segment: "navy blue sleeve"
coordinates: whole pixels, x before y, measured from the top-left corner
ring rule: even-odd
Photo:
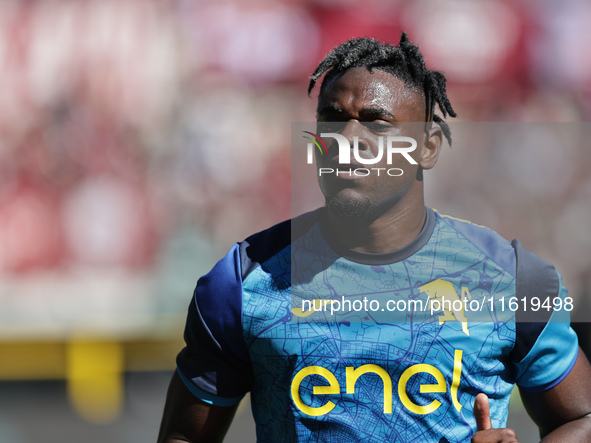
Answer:
[[[177,370],[188,389],[200,399],[214,405],[229,406],[237,403],[251,388],[253,379],[247,346],[243,338],[242,319],[242,286],[239,245],[232,247],[226,256],[218,262],[210,272],[199,279],[189,310],[184,335],[186,346],[177,356]]]
[[[519,309],[516,313],[516,336],[512,356],[513,372],[518,386],[525,391],[543,391],[555,386],[566,377],[574,365],[578,355],[578,339],[570,324],[570,311],[566,309],[536,310],[531,309],[532,304],[527,303],[528,310]],[[518,241],[514,240],[512,244],[515,249],[517,260],[517,280],[516,295],[517,299],[537,297],[542,301],[549,300],[552,307],[556,298],[562,298],[561,306],[565,306],[567,290],[562,283],[562,278],[553,266],[543,260],[533,253],[524,249]]]

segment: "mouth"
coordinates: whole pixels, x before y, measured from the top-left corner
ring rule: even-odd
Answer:
[[[370,175],[370,171],[366,168],[355,164],[349,164],[345,165],[331,165],[331,167],[323,168],[318,168],[319,177],[332,180],[337,180],[354,181],[362,179]]]
[[[339,162],[339,156],[338,153],[329,158],[325,157],[325,161],[318,165],[318,173],[320,178],[323,179],[343,181],[355,181],[361,179],[370,175],[367,166],[355,161],[344,164]]]
[[[351,163],[339,163],[339,155],[337,154],[330,158],[327,162],[327,167],[332,168],[336,170],[345,170],[354,169],[367,168],[360,163],[352,161]]]

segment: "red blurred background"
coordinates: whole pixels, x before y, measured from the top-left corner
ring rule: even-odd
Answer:
[[[290,216],[290,122],[315,120],[315,98],[306,96],[308,74],[331,48],[350,37],[368,36],[397,43],[402,29],[419,45],[430,67],[443,71],[448,79],[448,95],[462,122],[579,122],[584,130],[591,113],[590,3],[582,0],[432,0],[402,1],[266,0],[231,1],[165,0],[0,0],[0,311],[0,353],[8,362],[0,379],[57,378],[40,370],[29,376],[17,376],[22,369],[9,352],[14,344],[43,340],[66,346],[74,337],[99,338],[126,345],[172,340],[171,350],[157,355],[150,364],[123,362],[119,371],[172,369],[185,311],[195,282],[233,242]],[[567,283],[578,294],[587,294],[591,281],[585,276],[591,265],[591,236],[586,228],[591,220],[591,158],[582,145],[567,151],[568,159],[558,164],[565,179],[554,193],[535,185],[535,173],[516,167],[514,182],[495,180],[495,160],[505,169],[515,156],[474,148],[463,160],[479,167],[480,188],[457,176],[463,173],[445,165],[436,177],[437,189],[428,189],[432,206],[493,227],[508,238],[519,237],[529,247],[566,270]],[[517,153],[528,159],[527,146]]]

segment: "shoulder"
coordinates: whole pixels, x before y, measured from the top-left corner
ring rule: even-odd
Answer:
[[[434,209],[439,224],[446,226],[448,231],[452,231],[452,234],[448,234],[453,242],[455,238],[461,238],[468,242],[481,253],[511,275],[515,277],[517,264],[515,249],[511,242],[506,239],[490,228],[473,223],[469,221],[443,214]]]
[[[525,249],[518,240],[513,240],[511,244],[515,251],[517,264],[516,269],[516,275],[517,279],[516,286],[516,291],[517,295],[528,296],[535,295],[542,298],[549,297],[555,297],[561,289],[561,279],[555,267],[551,264],[547,262],[531,251]],[[529,319],[529,321],[544,320],[543,319]]]
[[[320,209],[302,215],[296,218],[282,222],[250,236],[243,241],[233,245],[225,256],[215,264],[211,271],[199,279],[195,293],[195,301],[209,312],[216,312],[220,306],[236,305],[236,303],[229,303],[231,299],[242,298],[242,284],[248,275],[287,248],[294,239],[308,231],[318,219]]]
[[[293,219],[282,222],[258,233],[250,236],[242,242],[234,244],[223,258],[217,262],[210,272],[199,278],[189,310],[188,324],[206,324],[210,334],[215,337],[218,342],[227,342],[226,337],[233,335],[229,331],[234,331],[235,336],[241,336],[242,311],[244,284],[247,277],[256,269],[265,265],[287,248],[295,236],[304,234],[317,220],[319,211],[314,211]],[[283,281],[290,270],[290,263],[283,263],[280,270],[277,265],[265,270],[271,280]],[[229,348],[234,346],[228,343]]]
[[[560,288],[559,276],[555,267],[531,251],[525,249],[517,239],[509,241],[490,228],[473,223],[469,221],[442,214],[434,210],[438,219],[442,221],[457,233],[462,236],[472,244],[481,252],[501,266],[516,278],[516,289],[517,295],[527,295],[532,293],[541,294],[556,295]]]
[[[287,220],[250,236],[242,242],[238,244],[240,261],[241,277],[244,280],[253,270],[262,265],[288,247],[294,241],[310,230],[312,226],[318,222],[322,209],[317,210],[303,214],[293,219]]]

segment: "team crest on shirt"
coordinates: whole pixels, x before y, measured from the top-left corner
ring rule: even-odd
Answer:
[[[457,321],[461,322],[463,332],[469,336],[468,321],[465,315],[465,308],[467,300],[471,300],[472,298],[467,287],[461,287],[461,299],[452,283],[438,279],[419,287],[419,291],[427,294],[430,300],[432,311],[441,311],[444,313],[439,316],[439,324],[442,325],[447,321]]]

